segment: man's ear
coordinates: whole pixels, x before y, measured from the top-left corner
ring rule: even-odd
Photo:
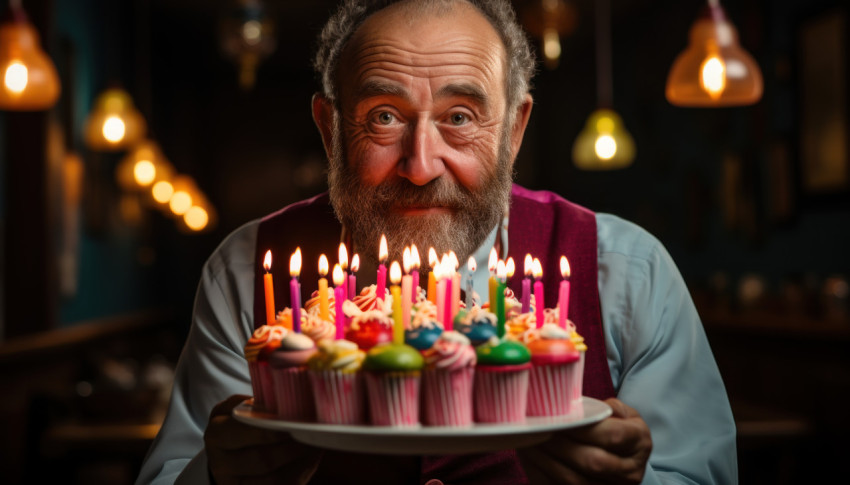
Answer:
[[[315,93],[312,98],[312,113],[315,124],[319,130],[328,159],[333,156],[332,150],[333,144],[332,138],[333,128],[333,121],[334,111],[332,105],[326,97],[319,93]]]
[[[526,94],[525,98],[516,109],[515,118],[510,134],[511,138],[511,161],[515,160],[520,148],[529,119],[533,104],[533,99],[530,94]]]

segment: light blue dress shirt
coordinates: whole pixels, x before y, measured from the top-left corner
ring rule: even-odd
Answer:
[[[737,484],[736,431],[725,389],[697,313],[680,273],[661,243],[638,226],[611,215],[597,214],[598,248],[598,282],[608,362],[617,397],[638,411],[650,428],[653,446],[643,484]],[[255,252],[258,220],[237,229],[217,248],[204,267],[195,302],[192,326],[178,364],[168,414],[144,464],[137,483],[208,483],[206,456],[203,450],[203,435],[212,407],[232,394],[252,394],[248,368],[242,351],[253,330]],[[487,259],[498,233],[496,227],[476,254],[477,270],[473,278],[476,293],[487,295]],[[466,265],[462,263],[462,281],[466,282]]]

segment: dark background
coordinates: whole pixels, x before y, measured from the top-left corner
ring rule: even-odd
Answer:
[[[58,105],[48,113],[0,113],[0,204],[2,244],[3,321],[0,325],[0,373],[11,397],[3,408],[10,431],[0,470],[17,481],[33,468],[50,477],[51,464],[63,464],[65,480],[84,482],[96,476],[119,482],[133,475],[150,437],[137,428],[96,441],[79,438],[88,428],[55,428],[61,424],[156,424],[157,397],[143,392],[173,365],[189,325],[194,294],[203,261],[228,233],[247,221],[325,189],[325,156],[310,114],[310,96],[318,88],[309,64],[316,35],[336,1],[265,1],[266,17],[274,22],[276,49],[260,63],[253,90],[240,89],[236,64],[222,49],[223,23],[240,15],[236,0],[35,0],[23,2],[62,78],[63,93]],[[844,74],[847,81],[847,7],[834,0],[741,0],[724,5],[744,45],[760,65],[765,81],[764,99],[750,107],[714,109],[675,108],[664,99],[665,79],[675,57],[685,48],[690,27],[704,3],[694,0],[612,0],[613,103],[635,140],[638,154],[632,167],[616,172],[582,172],[571,163],[572,143],[597,102],[593,1],[569,0],[576,14],[576,28],[562,38],[563,53],[557,70],[540,69],[534,81],[535,108],[517,164],[517,181],[530,188],[551,190],[596,211],[613,213],[645,227],[663,242],[679,266],[698,305],[730,395],[738,422],[741,483],[797,483],[828,475],[847,446],[840,437],[850,426],[837,403],[848,398],[848,343],[850,334],[846,282],[850,268],[850,188],[814,193],[801,187],[799,145],[801,104],[799,30],[810,18],[844,12]],[[217,209],[217,226],[201,235],[182,232],[171,218],[147,208],[136,222],[122,217],[113,171],[121,155],[93,153],[82,144],[83,123],[97,94],[114,84],[125,87],[146,119],[151,133],[178,171],[192,176]],[[64,235],[59,219],[55,168],[45,161],[48,126],[65,133],[63,146],[82,155],[86,168],[75,292],[60,291],[56,246]],[[513,1],[523,9],[530,1]]]

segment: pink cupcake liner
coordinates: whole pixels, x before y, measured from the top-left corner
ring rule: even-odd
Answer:
[[[570,379],[570,388],[569,396],[573,402],[580,401],[583,394],[583,379],[585,360],[585,352],[580,352],[580,358],[577,362],[573,364],[570,370],[571,374]]]
[[[527,416],[559,416],[569,414],[573,397],[574,362],[567,364],[545,365],[534,366],[530,371]]]
[[[368,392],[371,423],[377,426],[415,426],[419,424],[419,393],[420,379],[419,375],[404,375],[389,373],[384,374],[378,373],[366,372],[366,385]]]
[[[349,373],[329,370],[321,371],[308,371],[314,398],[317,422],[331,424],[354,425],[365,423],[365,411],[363,383],[359,372]]]
[[[254,403],[253,405],[256,410],[260,410],[264,404],[264,399],[262,385],[259,374],[259,364],[256,362],[248,362],[249,372],[254,399]]]
[[[472,390],[474,371],[473,366],[453,371],[426,369],[423,374],[422,388],[425,425],[433,426],[452,426],[457,427],[468,426],[472,425]]]
[[[315,408],[310,380],[305,367],[290,367],[288,368],[272,368],[272,375],[275,391],[277,415],[280,419],[291,421],[315,421]]]
[[[255,394],[255,404],[258,400],[258,396],[261,410],[274,414],[277,412],[276,403],[276,398],[275,394],[271,368],[267,362],[258,362],[258,367],[257,372],[260,385],[260,391],[257,397]]]
[[[492,423],[521,422],[525,420],[527,405],[529,374],[528,368],[514,371],[493,370],[484,370],[479,367],[476,372],[473,387],[475,420],[479,422]]]

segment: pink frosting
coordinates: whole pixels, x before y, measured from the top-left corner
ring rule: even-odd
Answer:
[[[469,341],[464,335],[454,331],[447,331],[442,334],[431,348],[424,351],[423,356],[425,360],[427,368],[440,370],[451,371],[474,366],[477,361],[476,354]]]

